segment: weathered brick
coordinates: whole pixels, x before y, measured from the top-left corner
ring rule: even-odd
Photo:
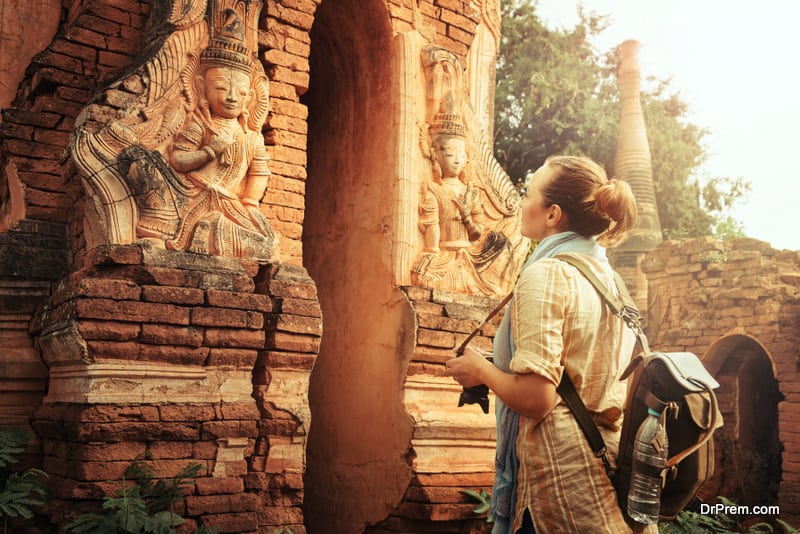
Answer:
[[[213,478],[198,478],[196,481],[197,493],[202,496],[215,495],[237,494],[244,492],[244,484],[242,479],[238,477],[215,477]]]
[[[181,405],[176,404],[172,405],[163,405],[158,407],[158,412],[159,416],[162,421],[209,421],[214,419],[215,415],[213,406],[193,405]]]
[[[454,334],[450,332],[442,332],[434,330],[425,329],[419,328],[417,340],[420,345],[425,345],[442,348],[455,348],[455,341]]]
[[[142,297],[144,301],[163,303],[191,305],[198,305],[204,303],[204,294],[203,290],[196,288],[192,288],[168,286],[142,286]]]
[[[257,425],[256,421],[211,421],[203,423],[202,427],[203,437],[208,438],[219,438],[244,437],[255,438],[258,434]]]
[[[237,349],[225,348],[211,348],[205,366],[231,366],[245,369],[254,367],[257,359],[258,354],[256,350]]]
[[[264,323],[263,314],[259,312],[248,311],[225,308],[194,308],[191,312],[191,323],[195,325],[217,327],[258,329],[263,328]]]
[[[270,323],[278,330],[280,331],[322,336],[322,319],[317,317],[307,317],[285,314],[271,318]]]
[[[257,349],[264,348],[265,344],[265,334],[263,330],[258,330],[215,328],[207,328],[205,332],[205,342],[208,347],[250,348]]]
[[[223,291],[212,289],[206,290],[207,302],[210,306],[214,306],[226,308],[237,308],[243,310],[251,310],[263,312],[268,312],[272,311],[271,300],[265,295],[244,292],[228,291]]]
[[[217,532],[224,533],[228,533],[249,532],[258,530],[259,526],[258,515],[254,512],[247,513],[209,514],[201,517],[199,521],[204,526],[211,526],[215,527]]]
[[[319,352],[320,338],[316,336],[311,336],[282,332],[270,332],[267,336],[267,348],[274,350],[301,353],[311,353],[315,354]]]
[[[154,459],[185,459],[193,457],[193,443],[184,441],[156,441],[148,445],[147,449]]]
[[[107,319],[134,322],[159,323],[189,325],[189,309],[167,304],[130,301],[117,301],[106,299],[80,299],[74,304],[78,317],[94,319]]]
[[[79,332],[84,339],[91,340],[128,341],[137,339],[141,330],[141,325],[135,324],[112,321],[105,321],[83,320],[78,323]]]
[[[304,283],[302,284],[291,281],[273,279],[268,282],[268,291],[270,295],[280,297],[286,297],[313,300],[317,298],[317,287],[312,283]]]
[[[312,300],[297,298],[286,297],[278,300],[280,307],[280,313],[308,317],[321,317],[321,310],[319,304],[316,300]]]
[[[184,345],[192,347],[201,347],[203,340],[203,329],[189,326],[190,327],[158,324],[142,324],[140,339],[143,343],[169,345]]]
[[[141,294],[141,290],[136,283],[130,280],[119,279],[83,278],[77,283],[76,294],[88,297],[95,297],[108,298],[116,300],[139,300]]]

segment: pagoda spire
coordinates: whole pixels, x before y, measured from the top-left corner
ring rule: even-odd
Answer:
[[[656,203],[650,151],[640,94],[641,73],[637,55],[639,43],[634,40],[627,40],[620,45],[621,63],[618,72],[618,79],[622,103],[615,163],[616,177],[629,183],[636,199],[639,216],[638,223],[627,239],[613,251],[612,260],[616,268],[622,275],[642,310],[646,309],[647,298],[646,291],[646,280],[638,268],[639,261],[662,241],[661,227]]]

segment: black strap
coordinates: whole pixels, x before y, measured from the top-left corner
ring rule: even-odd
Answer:
[[[557,258],[575,267],[592,285],[604,300],[615,315],[621,317],[636,334],[645,351],[649,353],[649,346],[639,323],[640,315],[621,277],[615,272],[615,282],[620,294],[619,298],[611,293],[588,266],[578,257],[571,255],[556,255]],[[556,390],[570,409],[588,441],[596,457],[602,458],[607,475],[613,480],[613,471],[606,455],[607,450],[603,439],[597,426],[576,390],[574,384],[564,370],[562,378]]]
[[[556,390],[572,412],[577,422],[587,439],[593,451],[594,455],[602,460],[608,477],[613,479],[613,471],[607,457],[607,449],[599,430],[576,390],[572,381],[569,377],[566,372],[563,372],[560,382]]]

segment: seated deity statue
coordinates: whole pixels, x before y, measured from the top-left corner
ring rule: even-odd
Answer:
[[[419,212],[419,228],[423,236],[424,247],[412,266],[412,282],[420,286],[450,291],[489,295],[496,294],[499,290],[484,280],[476,268],[475,249],[483,234],[483,212],[479,192],[468,179],[466,169],[468,164],[465,131],[458,115],[438,113],[436,122],[431,128],[433,155],[433,179],[425,184],[421,193]]]
[[[199,75],[195,85],[198,91],[198,105],[184,129],[177,135],[169,153],[169,161],[178,174],[189,197],[185,211],[173,239],[167,241],[166,248],[218,255],[267,259],[272,257],[276,239],[268,221],[259,209],[259,203],[265,192],[270,174],[262,133],[248,128],[248,106],[253,95],[251,87],[251,66],[248,51],[240,42],[241,20],[233,17],[200,56]]]

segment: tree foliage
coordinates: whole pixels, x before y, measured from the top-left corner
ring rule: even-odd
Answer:
[[[548,156],[558,154],[586,155],[602,164],[610,176],[614,175],[614,163],[621,106],[616,76],[619,59],[617,49],[600,54],[591,42],[607,28],[607,17],[584,13],[579,7],[579,23],[572,29],[549,30],[539,18],[533,0],[504,0],[502,4],[503,34],[498,58],[495,109],[495,152],[498,160],[516,181],[522,182],[527,174],[539,167]],[[749,191],[749,183],[740,178],[734,179],[702,176],[702,166],[707,156],[703,141],[707,132],[687,119],[688,107],[679,94],[672,92],[668,81],[658,81],[651,78],[643,84],[642,103],[649,139],[658,209],[665,238],[682,238],[713,234],[723,237],[741,235],[741,225],[726,215],[726,211]]]

